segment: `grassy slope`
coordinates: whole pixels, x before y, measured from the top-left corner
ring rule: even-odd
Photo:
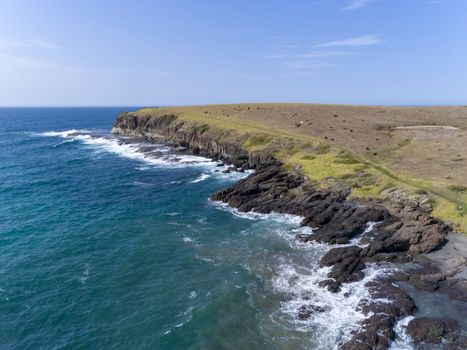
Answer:
[[[166,114],[175,114],[180,119],[196,125],[207,127],[212,132],[216,132],[224,138],[241,138],[244,148],[253,151],[269,148],[275,151],[276,156],[288,166],[300,166],[303,173],[311,179],[317,181],[319,186],[326,186],[330,184],[343,183],[352,187],[352,196],[361,198],[378,197],[382,198],[387,195],[389,190],[393,188],[400,188],[410,195],[427,195],[433,208],[433,215],[453,225],[457,231],[467,233],[467,192],[463,186],[454,184],[447,181],[431,181],[399,173],[391,169],[377,159],[384,159],[384,152],[381,157],[371,159],[363,152],[331,142],[324,141],[319,138],[285,129],[273,128],[257,119],[250,121],[238,120],[222,115],[217,111],[206,112],[210,107],[205,106],[201,108],[151,108],[140,110],[139,114],[159,115]],[[402,143],[386,151],[390,153],[395,151],[407,145]]]

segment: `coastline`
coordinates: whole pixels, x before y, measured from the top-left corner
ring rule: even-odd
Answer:
[[[391,301],[383,304],[368,301],[361,303],[361,311],[368,316],[361,324],[360,330],[345,344],[340,345],[345,349],[387,349],[394,338],[394,328],[399,320],[415,312],[417,306],[408,294],[393,284],[399,281],[407,282],[421,289],[431,291],[449,291],[450,297],[466,301],[465,257],[459,255],[447,260],[445,250],[453,248],[449,238],[454,234],[448,225],[433,217],[423,200],[418,201],[407,197],[400,191],[395,191],[383,200],[379,198],[353,198],[346,183],[336,181],[323,188],[322,183],[310,181],[298,166],[293,167],[283,162],[277,155],[278,148],[289,148],[291,141],[284,139],[277,144],[263,146],[256,134],[246,133],[222,134],[222,127],[181,120],[175,115],[165,114],[161,116],[141,115],[130,113],[122,113],[114,124],[112,133],[123,135],[141,137],[150,142],[162,142],[171,144],[176,151],[202,155],[231,166],[228,171],[243,171],[247,169],[256,169],[253,174],[229,187],[215,192],[211,198],[225,203],[241,212],[278,213],[299,215],[305,218],[301,224],[315,229],[317,233],[296,237],[302,242],[315,241],[340,246],[332,249],[322,258],[321,265],[331,267],[327,279],[322,281],[322,287],[338,294],[341,285],[363,279],[366,264],[390,263],[394,264],[417,263],[418,268],[405,270],[386,278],[371,282],[367,286],[373,296]],[[437,343],[442,339],[453,348],[465,345],[465,339],[450,320],[415,319],[409,322],[408,328],[416,341]],[[376,230],[362,237],[369,222],[377,222]],[[355,237],[365,239],[366,246],[362,247],[350,244]],[[440,334],[434,339],[430,338],[427,329],[432,329],[435,325]],[[297,311],[304,317],[315,311],[305,307]],[[323,148],[318,142],[314,147],[319,151]],[[465,246],[463,239],[458,245]],[[432,259],[430,254],[438,254]]]

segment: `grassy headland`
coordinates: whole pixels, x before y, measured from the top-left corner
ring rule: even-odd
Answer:
[[[341,184],[352,188],[352,196],[362,198],[384,198],[400,190],[429,204],[433,210],[433,215],[451,224],[459,232],[467,233],[467,107],[379,107],[295,104],[240,104],[236,105],[217,105],[186,107],[148,108],[137,111],[137,115],[173,115],[186,122],[186,128],[196,127],[208,129],[224,140],[242,142],[243,148],[250,151],[270,151],[288,167],[300,167],[303,174],[320,186]]]

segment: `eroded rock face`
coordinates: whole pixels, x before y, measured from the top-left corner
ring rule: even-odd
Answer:
[[[277,160],[267,150],[249,152],[243,149],[243,140],[241,138],[237,140],[225,139],[222,135],[208,132],[206,127],[202,125],[185,127],[185,123],[173,115],[164,115],[156,117],[137,115],[130,112],[122,112],[115,122],[112,129],[112,133],[121,135],[141,137],[150,142],[161,143],[159,142],[170,143],[180,150],[186,150],[198,155],[205,156],[234,166],[236,170],[254,169],[259,166],[278,164]]]

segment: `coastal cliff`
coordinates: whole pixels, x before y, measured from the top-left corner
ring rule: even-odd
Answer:
[[[315,241],[337,246],[323,256],[320,263],[331,268],[327,278],[319,284],[333,293],[340,293],[342,284],[355,282],[364,278],[364,269],[369,264],[398,264],[417,261],[417,268],[403,271],[369,282],[367,287],[374,299],[383,299],[391,301],[383,304],[370,300],[362,300],[359,308],[367,317],[361,324],[360,330],[340,348],[347,349],[387,349],[395,336],[394,329],[396,322],[402,318],[415,312],[417,306],[408,294],[393,284],[397,281],[408,282],[424,290],[446,290],[454,299],[467,300],[465,279],[452,278],[461,268],[463,261],[437,267],[432,261],[419,259],[422,254],[430,253],[443,247],[451,230],[450,226],[432,216],[425,196],[411,197],[398,188],[384,189],[388,195],[359,197],[354,195],[364,182],[368,183],[370,177],[363,167],[354,177],[337,177],[327,176],[317,180],[309,176],[303,163],[293,161],[299,153],[301,160],[310,160],[329,155],[328,145],[319,141],[304,139],[287,134],[275,135],[265,129],[252,127],[241,127],[228,121],[221,122],[208,118],[199,119],[162,112],[153,113],[144,110],[136,113],[124,112],[117,118],[111,133],[142,138],[149,142],[171,144],[176,151],[201,155],[230,166],[228,171],[244,171],[248,169],[256,169],[254,173],[239,182],[212,194],[211,200],[221,201],[242,212],[279,213],[299,215],[304,218],[301,225],[314,228],[313,234],[297,235],[296,239],[303,242]],[[408,326],[415,341],[439,343],[442,339],[453,348],[466,341],[448,321],[415,318]],[[355,167],[363,163],[350,157],[349,152],[338,150],[335,157],[345,166],[349,164]],[[317,311],[305,306],[297,310],[298,317],[305,318]],[[435,321],[440,335],[435,339],[429,339],[427,332]],[[357,236],[363,244],[351,244]],[[377,225],[375,230],[367,230],[369,224]]]
[[[155,118],[149,115],[139,116],[126,112],[122,112],[116,121],[112,129],[112,133],[130,136],[142,137],[146,140],[152,142],[169,142],[175,145],[179,151],[183,151],[190,150],[190,152],[204,156],[217,159],[233,165],[237,168],[252,169],[262,165],[276,163],[276,159],[272,155],[272,153],[265,150],[257,151],[249,151],[243,148],[243,144],[249,139],[244,135],[230,133],[226,130],[210,130],[209,125],[205,124],[186,123],[180,120],[174,115],[164,115]]]

